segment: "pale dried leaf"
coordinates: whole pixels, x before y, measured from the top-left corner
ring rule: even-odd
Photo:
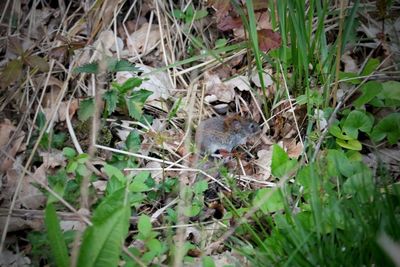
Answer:
[[[222,102],[228,103],[232,101],[234,101],[233,100],[235,96],[235,92],[232,86],[231,85],[227,85],[221,81],[221,79],[215,74],[211,74],[213,73],[206,72],[205,77],[205,82],[206,94],[209,95],[213,95],[217,98],[216,99]]]
[[[270,74],[269,74],[269,71],[267,71],[268,73],[264,72],[262,74],[263,79],[265,87],[267,87],[273,84],[273,81]],[[255,71],[251,77],[251,79],[253,82],[257,87],[261,87],[261,83],[260,78],[258,72]]]
[[[230,87],[237,88],[241,91],[248,91],[251,89],[249,80],[247,76],[239,75],[229,80],[224,82],[224,84]]]
[[[157,25],[151,25],[148,23],[144,23],[141,28],[131,34],[126,40],[127,46],[129,52],[129,56],[135,56],[139,53],[144,53],[147,51],[142,51],[146,48],[144,46],[147,38],[147,43],[146,50],[147,50],[155,45],[160,40],[161,36]],[[149,35],[148,33],[149,27],[150,27]]]
[[[62,152],[63,151],[55,150],[56,149],[49,151],[40,151],[39,154],[42,157],[43,163],[46,169],[53,168],[60,166],[65,166],[66,164],[66,159]]]
[[[271,148],[270,150],[262,149],[264,150],[259,150],[257,153],[257,158],[256,163],[259,167],[259,171],[258,173],[262,175],[263,180],[267,180],[271,175],[271,168],[272,156],[272,152]]]

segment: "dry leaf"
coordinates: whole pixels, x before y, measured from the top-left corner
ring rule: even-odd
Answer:
[[[302,143],[298,142],[297,143],[293,140],[289,140],[291,141],[285,146],[286,148],[287,153],[290,158],[296,158],[296,159],[301,155],[303,151],[303,147]]]
[[[129,36],[128,36],[126,40],[127,46],[129,52],[129,56],[135,56],[138,54],[144,53],[150,48],[152,47],[160,40],[161,36],[157,25],[151,25],[148,23],[144,23],[141,28],[134,32]],[[146,48],[144,46],[146,42],[147,40],[147,43]],[[147,50],[143,51],[145,49]]]
[[[267,150],[263,149],[258,151],[257,154],[258,159],[256,160],[256,164],[259,168],[259,169],[258,173],[262,175],[263,180],[267,180],[271,175],[271,170],[272,154],[272,150]]]
[[[239,89],[241,91],[248,91],[251,89],[249,80],[247,76],[239,75],[223,83],[226,85],[230,87],[235,87]]]
[[[275,32],[270,29],[262,29],[258,31],[257,30],[258,40],[259,46],[262,51],[267,52],[272,49],[273,49],[277,48],[281,46],[281,37],[279,33]]]
[[[350,52],[348,51],[342,55],[341,60],[344,64],[344,72],[357,73],[359,72],[359,68],[355,60],[350,56]]]
[[[273,83],[273,81],[270,74],[268,73],[271,71],[266,70],[266,72],[263,72],[262,75],[265,87],[271,86]],[[259,75],[257,71],[255,71],[251,77],[251,79],[256,86],[260,88],[261,88],[261,83]]]
[[[64,121],[66,120],[68,104],[68,101],[63,101],[62,103],[61,101],[59,108],[56,113],[54,121],[57,122]],[[68,113],[70,118],[72,118],[79,106],[78,101],[78,99],[72,99],[71,102],[69,106]],[[52,111],[53,107],[43,108],[44,115],[45,113],[46,120],[51,120]],[[54,101],[53,104],[55,104]]]
[[[15,158],[16,154],[21,151],[26,150],[22,143],[25,137],[25,131],[20,131],[13,141],[8,145],[11,137],[16,129],[7,118],[3,123],[0,124],[0,149],[4,150],[9,157]],[[0,155],[0,173],[5,172],[11,168],[13,164],[13,160],[8,157],[3,156],[5,155]]]
[[[17,203],[25,208],[32,209],[38,209],[44,206],[46,202],[46,198],[40,190],[30,182],[36,182],[33,178],[29,176],[25,176],[22,183],[22,187],[19,193]],[[33,176],[38,180],[46,184],[46,167],[43,163],[34,173]]]
[[[232,86],[232,85],[227,84],[223,83],[217,75],[207,72],[205,74],[205,79],[204,77],[205,82],[206,94],[209,95],[214,95],[216,100],[227,103],[228,103],[234,100],[235,92]],[[206,99],[207,98],[204,99],[209,101],[211,100],[210,98]]]
[[[56,150],[54,149],[50,151],[40,151],[39,154],[42,157],[43,163],[46,169],[53,168],[60,166],[65,166],[66,164],[66,159],[62,152],[63,151]]]

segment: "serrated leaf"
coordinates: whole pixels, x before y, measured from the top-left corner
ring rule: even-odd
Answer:
[[[99,267],[118,266],[123,241],[127,236],[129,225],[130,207],[124,204],[125,189],[122,188],[104,199],[100,205],[96,208],[92,219],[93,225],[87,228],[85,231],[78,259],[78,263],[77,266],[94,267],[94,266]]]
[[[23,65],[21,60],[19,59],[14,59],[7,63],[7,64],[4,68],[0,76],[0,85],[3,89],[7,87],[21,78],[22,70]]]
[[[394,113],[387,116],[380,121],[378,123],[373,129],[373,130],[371,134],[371,138],[376,142],[378,142],[382,140],[383,140],[386,136],[390,144],[395,144],[400,138],[400,113]]]
[[[208,11],[204,9],[196,11],[195,11],[193,19],[196,20],[198,20],[207,16],[208,15]]]
[[[261,205],[260,208],[264,213],[268,213],[273,212],[284,209],[284,201],[280,192],[279,189],[268,188],[264,188],[259,190],[258,190],[255,197],[253,201],[253,205]]]
[[[356,108],[360,107],[365,104],[370,102],[373,98],[379,94],[380,94],[383,89],[382,84],[375,81],[369,81],[363,85],[362,86],[360,90],[362,93],[362,95],[354,101],[354,104]]]
[[[106,104],[106,111],[108,115],[111,115],[115,110],[119,101],[118,93],[116,90],[112,89],[107,91],[103,94],[103,99],[105,100]]]
[[[124,93],[123,94],[132,89],[138,87],[142,84],[143,79],[136,77],[132,77],[127,80],[121,85],[117,88],[120,92],[120,93]]]
[[[49,71],[49,65],[47,61],[43,58],[36,55],[31,55],[25,58],[25,62],[31,67],[33,68],[37,67],[41,72],[45,72]]]
[[[117,168],[111,165],[107,164],[106,163],[104,167],[104,171],[110,179],[111,178],[114,176],[119,181],[124,183],[126,182],[126,178],[122,172]]]
[[[69,159],[71,159],[75,157],[76,155],[76,154],[75,150],[69,147],[64,147],[63,150],[63,155],[64,155]]]
[[[354,139],[358,139],[358,132],[359,130],[366,133],[369,133],[371,129],[373,124],[373,120],[363,112],[356,110],[352,110],[349,114],[346,119],[343,126],[343,131],[350,137]]]
[[[134,193],[146,192],[147,191],[151,190],[145,183],[145,182],[148,178],[150,174],[150,172],[146,171],[142,171],[134,177],[134,178],[129,186],[129,190]]]
[[[140,234],[144,237],[148,237],[150,234],[152,230],[152,226],[151,222],[150,217],[144,214],[143,214],[139,217],[138,224],[138,230]]]
[[[142,111],[144,104],[146,100],[152,93],[152,92],[142,89],[141,90],[133,92],[131,96],[126,99],[126,103],[128,108],[129,115],[133,118],[140,120],[141,117],[143,112]]]
[[[120,59],[122,60],[118,60],[111,62],[110,63],[108,67],[108,71],[113,72],[128,71],[132,72],[136,72],[140,71],[140,68],[137,68],[134,63],[132,63],[124,59]]]
[[[196,182],[193,187],[193,190],[196,195],[200,195],[201,194],[208,189],[208,184],[206,180],[203,180]]]
[[[140,149],[141,145],[140,135],[138,131],[135,129],[129,133],[129,134],[125,142],[126,146],[130,152],[136,152]]]
[[[88,63],[74,69],[74,72],[81,73],[90,73],[95,74],[99,73],[99,66],[98,62],[94,62],[92,63]]]
[[[80,102],[78,113],[78,117],[81,122],[85,122],[88,119],[93,116],[95,110],[95,106],[94,99],[92,98],[87,98],[89,99],[85,99]]]
[[[54,258],[56,266],[66,267],[70,266],[70,261],[66,244],[60,226],[59,221],[57,217],[56,211],[53,204],[48,204],[45,211],[45,223],[52,255]]]

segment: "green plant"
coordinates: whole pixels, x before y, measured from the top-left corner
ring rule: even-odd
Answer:
[[[206,9],[196,10],[194,8],[193,4],[191,4],[183,11],[178,9],[174,9],[173,12],[173,16],[178,19],[180,19],[184,21],[184,23],[189,24],[195,21],[203,18],[207,16],[208,15],[208,11]]]

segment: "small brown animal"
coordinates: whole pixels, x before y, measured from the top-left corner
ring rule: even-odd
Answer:
[[[195,136],[195,140],[197,147],[201,153],[213,154],[218,150],[224,150],[230,152],[238,145],[246,144],[247,138],[258,132],[260,128],[258,124],[250,119],[244,118],[237,114],[224,117],[213,117],[203,121],[198,126]]]

